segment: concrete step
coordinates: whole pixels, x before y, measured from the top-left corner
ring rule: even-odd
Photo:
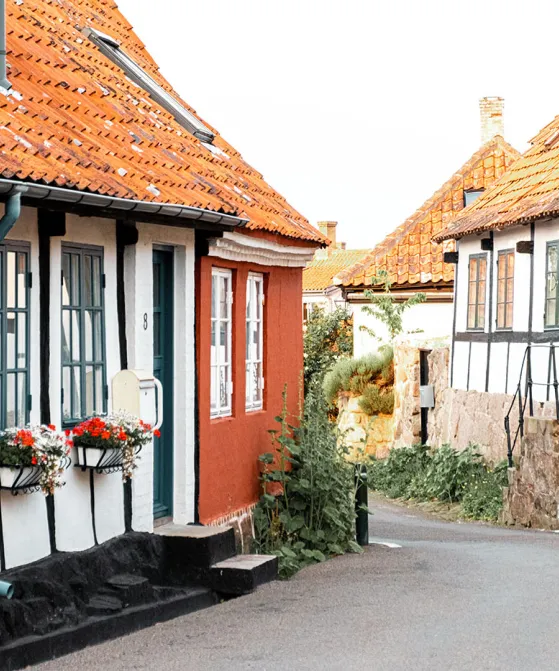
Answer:
[[[231,595],[240,595],[252,592],[260,585],[273,580],[277,578],[278,564],[278,557],[269,555],[237,555],[215,564],[211,567],[208,577],[208,586],[218,592]]]
[[[172,523],[155,528],[154,534],[164,537],[167,557],[171,570],[189,566],[195,568],[208,568],[213,565],[234,556],[236,552],[234,531],[231,527],[223,526],[178,525]]]
[[[121,600],[114,596],[106,594],[97,594],[90,599],[86,607],[86,611],[88,615],[93,616],[112,615],[120,612],[123,608],[123,604]]]

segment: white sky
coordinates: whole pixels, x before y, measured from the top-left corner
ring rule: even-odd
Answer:
[[[559,89],[556,78],[559,59],[555,29],[559,22],[559,3],[555,0],[343,0],[116,0],[171,83],[197,112],[217,129],[295,207],[313,223],[322,219],[339,220],[338,239],[347,241],[349,247],[371,247],[417,209],[480,145],[478,99],[483,96],[505,97],[505,139],[524,152],[530,139],[559,112]]]

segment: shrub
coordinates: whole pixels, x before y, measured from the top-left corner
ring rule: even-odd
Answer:
[[[375,385],[370,385],[364,389],[359,402],[360,409],[368,415],[387,414],[392,414],[394,407],[394,394],[392,390],[382,390]]]
[[[309,389],[312,380],[316,375],[321,380],[339,358],[351,356],[353,349],[353,331],[351,314],[344,308],[340,307],[331,313],[326,313],[321,309],[317,309],[312,312],[307,322],[304,337],[304,380],[305,392]]]
[[[338,443],[336,429],[328,420],[327,407],[317,381],[311,385],[305,401],[304,414],[297,428],[288,422],[285,399],[282,414],[275,419],[280,425],[279,431],[272,431],[273,452],[262,455],[259,460],[269,466],[261,477],[263,492],[254,514],[256,548],[258,552],[278,554],[280,577],[288,577],[304,566],[347,551],[360,552],[360,547],[354,542],[355,522],[353,467],[346,461],[344,449]],[[274,496],[269,493],[271,483],[279,483],[282,494]]]
[[[393,449],[385,460],[372,460],[369,469],[369,482],[372,488],[382,492],[392,498],[399,498],[423,500],[437,500],[450,503],[459,501],[463,516],[473,519],[496,520],[502,507],[502,488],[507,484],[507,465],[506,461],[499,464],[493,469],[486,463],[473,445],[462,451],[453,450],[448,444],[432,452],[428,446],[417,445],[412,447]]]
[[[382,346],[377,353],[368,354],[359,358],[346,359],[338,361],[330,372],[325,376],[323,386],[325,396],[328,402],[333,405],[340,391],[347,391],[361,395],[370,385],[374,384],[379,388],[391,386],[393,379],[393,349],[389,346]]]

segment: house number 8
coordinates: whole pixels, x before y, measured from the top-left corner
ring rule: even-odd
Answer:
[[[144,313],[143,318],[143,329],[146,330],[148,329],[148,317],[147,313]]]

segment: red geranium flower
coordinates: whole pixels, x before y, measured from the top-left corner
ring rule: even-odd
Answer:
[[[34,455],[31,460],[31,464],[34,465],[38,464],[37,463],[37,459]]]
[[[160,438],[161,434],[159,430],[157,428],[155,431],[154,429],[154,433],[153,431],[155,437]]]
[[[51,431],[55,431],[56,429],[55,425],[49,424],[48,427]]]

